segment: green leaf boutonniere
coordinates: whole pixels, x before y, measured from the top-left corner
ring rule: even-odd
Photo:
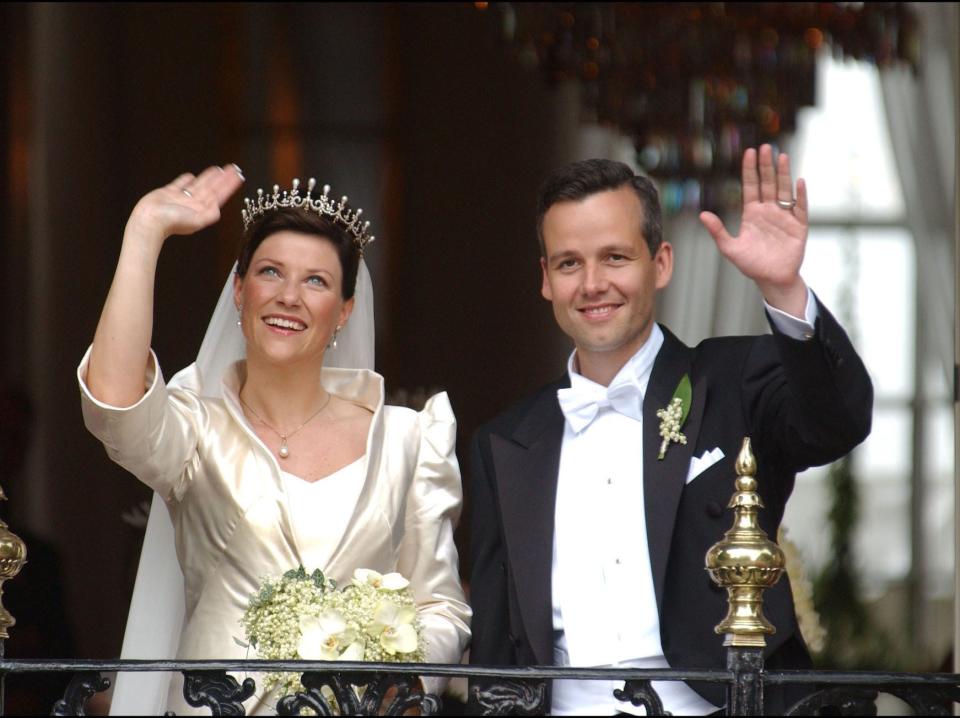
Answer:
[[[692,397],[692,388],[689,376],[684,374],[673,394],[669,405],[665,408],[657,411],[656,415],[660,420],[659,435],[663,438],[657,460],[663,460],[670,442],[686,444],[687,440],[685,435],[680,431],[686,419],[690,409]]]

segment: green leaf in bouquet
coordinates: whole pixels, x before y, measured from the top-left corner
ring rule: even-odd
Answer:
[[[250,604],[250,609],[256,609],[270,602],[276,593],[276,587],[271,583],[267,583],[260,589],[259,593],[254,595],[251,599]]]
[[[297,569],[293,569],[289,570],[282,575],[285,580],[308,580],[308,575],[305,569],[302,565],[299,565]]]

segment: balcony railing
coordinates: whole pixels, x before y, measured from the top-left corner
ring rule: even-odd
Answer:
[[[783,715],[876,715],[879,694],[888,694],[904,702],[917,715],[951,716],[960,701],[960,674],[765,670],[763,657],[764,635],[774,631],[762,614],[762,591],[776,582],[783,570],[783,555],[757,525],[757,511],[763,506],[756,491],[755,466],[748,439],[737,461],[737,490],[730,503],[736,514],[733,528],[707,553],[706,565],[714,580],[727,589],[730,611],[715,630],[726,635],[726,670],[592,669],[538,666],[518,668],[424,664],[241,660],[168,661],[14,660],[3,657],[3,642],[14,620],[0,604],[0,711],[3,715],[5,682],[26,674],[64,673],[65,693],[51,708],[53,715],[87,715],[88,700],[111,687],[110,674],[120,672],[172,672],[184,675],[183,696],[189,706],[208,709],[212,715],[245,715],[244,702],[256,693],[256,676],[269,672],[298,672],[305,690],[279,699],[276,709],[278,715],[316,714],[400,715],[413,709],[422,716],[463,712],[481,715],[536,715],[549,713],[548,682],[557,679],[623,681],[623,687],[613,691],[615,700],[645,708],[647,715],[667,715],[652,681],[692,681],[722,684],[725,689],[724,715],[768,716],[764,696],[768,687],[804,686],[806,696],[787,709]],[[0,585],[19,571],[24,555],[23,543],[0,522]],[[468,680],[467,702],[453,701],[422,691],[421,675]]]
[[[111,688],[108,673],[152,671],[179,672],[184,676],[183,696],[189,705],[207,709],[215,716],[244,716],[244,703],[256,690],[255,678],[243,675],[277,671],[300,672],[305,691],[279,699],[277,715],[297,715],[306,707],[318,715],[346,714],[353,715],[400,715],[414,707],[422,715],[448,714],[461,711],[479,715],[539,715],[548,713],[546,684],[553,679],[624,681],[624,688],[613,693],[617,700],[646,708],[647,715],[668,715],[650,682],[691,680],[725,685],[727,698],[724,715],[765,716],[764,691],[768,686],[807,685],[814,690],[783,715],[877,715],[876,698],[883,692],[901,700],[917,715],[949,716],[960,699],[960,674],[812,671],[764,671],[760,650],[728,648],[728,671],[693,671],[656,669],[585,669],[546,667],[511,668],[428,664],[387,664],[304,661],[106,661],[0,660],[3,677],[36,672],[64,673],[65,694],[51,709],[53,715],[86,715],[86,702],[97,693]],[[466,706],[420,691],[420,676],[438,676],[470,679],[470,689]]]

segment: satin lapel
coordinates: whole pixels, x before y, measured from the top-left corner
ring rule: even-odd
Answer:
[[[303,565],[304,559],[299,547],[290,511],[290,500],[281,473],[282,469],[272,452],[255,433],[243,414],[235,390],[224,391],[224,404],[236,423],[249,438],[253,446],[259,448],[245,461],[254,463],[254,469],[248,469],[250,476],[270,476],[273,491],[267,490],[264,482],[264,491],[256,500],[245,505],[243,510],[248,511],[257,502],[271,502],[277,506],[278,528],[298,565]],[[278,574],[296,566],[278,567]]]
[[[559,385],[546,389],[510,438],[491,435],[491,447],[507,550],[524,625],[538,664],[553,665],[552,594],[551,585],[556,489],[564,425],[564,419],[557,400],[555,389],[563,385]]]
[[[643,452],[645,517],[652,575],[659,613],[662,604],[665,576],[677,510],[702,419],[707,390],[705,380],[690,376],[693,386],[691,407],[682,429],[687,440],[686,444],[670,443],[663,460],[657,459],[662,439],[659,434],[660,421],[655,413],[668,405],[683,375],[690,372],[692,351],[664,327],[664,343],[657,355],[643,403],[643,421],[644,443]]]

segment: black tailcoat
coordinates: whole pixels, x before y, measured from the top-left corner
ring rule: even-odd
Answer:
[[[643,404],[643,478],[647,539],[664,655],[671,666],[678,669],[724,669],[723,637],[713,631],[726,613],[726,594],[709,579],[704,567],[705,553],[732,525],[733,513],[726,507],[735,489],[734,464],[744,436],[750,436],[758,467],[758,489],[766,507],[759,512],[761,526],[774,540],[798,471],[835,460],[847,453],[869,434],[873,396],[870,378],[842,328],[821,304],[813,338],[803,342],[779,334],[709,339],[690,349],[663,327],[664,342],[655,360]],[[553,659],[551,575],[555,501],[564,422],[556,390],[570,385],[567,375],[544,387],[480,428],[473,437],[470,484],[473,632],[471,663],[479,665],[552,665]],[[777,629],[765,647],[766,668],[806,668],[811,662],[797,626],[789,582],[786,576],[764,595],[764,613]],[[683,375],[688,374],[693,388],[691,407],[683,429],[687,444],[671,443],[663,461],[657,460],[661,439],[656,411],[667,406]],[[690,459],[718,446],[726,456],[685,485]],[[721,684],[690,684],[717,706],[725,701]],[[769,709],[794,697],[767,692]],[[827,507],[809,520],[825,522]]]

